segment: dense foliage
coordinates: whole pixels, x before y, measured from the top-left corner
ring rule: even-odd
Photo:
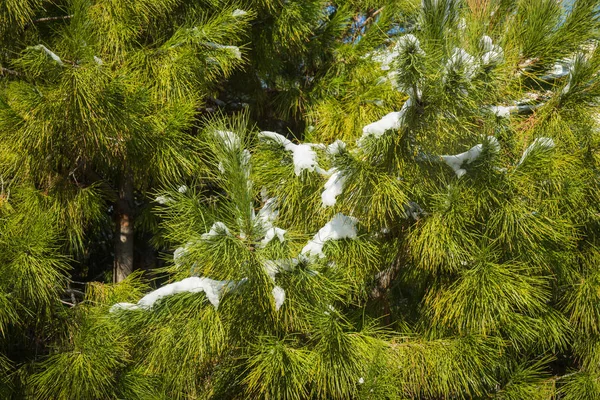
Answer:
[[[361,1],[285,0],[4,0],[0,5],[0,312],[0,397],[5,398],[58,399],[198,399],[202,398],[331,399],[600,399],[600,130],[597,107],[600,94],[599,0],[365,0]]]

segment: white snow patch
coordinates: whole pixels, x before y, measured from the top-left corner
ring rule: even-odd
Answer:
[[[191,277],[161,287],[149,293],[140,299],[137,304],[125,303],[117,303],[110,308],[110,313],[120,309],[125,310],[148,309],[152,308],[156,301],[165,297],[181,293],[195,293],[204,292],[210,303],[217,309],[220,302],[220,294],[224,287],[228,286],[232,286],[232,281],[218,281],[203,277]]]
[[[118,310],[137,310],[141,308],[136,304],[135,304],[123,302],[121,303],[117,303],[112,306],[111,307],[109,311],[110,313],[114,313]]]
[[[230,150],[238,150],[241,146],[241,141],[238,135],[231,131],[227,131],[217,130],[215,133],[219,136],[224,145]]]
[[[494,106],[490,107],[490,109],[497,117],[506,118],[510,117],[510,114],[518,111],[518,107],[516,106]]]
[[[413,34],[407,34],[400,37],[392,48],[377,52],[370,57],[375,61],[381,63],[381,70],[385,71],[390,70],[393,63],[398,57],[409,52],[409,51],[424,56],[425,53],[420,46],[419,40]]]
[[[158,204],[165,205],[171,203],[175,202],[174,201],[173,199],[167,196],[162,195],[155,198],[155,202],[160,203]]]
[[[267,138],[277,143],[285,148],[285,150],[292,152],[295,174],[299,177],[304,170],[312,171],[316,171],[322,174],[325,172],[319,166],[316,158],[317,156],[312,147],[323,147],[323,145],[309,143],[299,144],[295,144],[283,136],[275,132],[266,131],[262,131],[259,135],[260,138]]]
[[[263,266],[268,275],[274,280],[276,274],[281,271],[290,271],[296,266],[297,266],[300,261],[298,258],[293,258],[289,259],[269,260],[263,261]]]
[[[472,79],[477,69],[477,64],[474,57],[461,48],[455,48],[452,55],[446,64],[446,69],[448,72],[452,71],[452,72],[464,74],[465,78]]]
[[[342,141],[338,139],[336,141],[331,144],[327,146],[327,150],[330,155],[336,155],[340,153],[342,151],[346,149],[346,144]]]
[[[229,52],[236,58],[241,60],[242,59],[242,55],[240,50],[239,47],[230,45],[222,45],[217,43],[211,42],[205,42],[206,45],[215,49],[220,49],[225,50]]]
[[[489,36],[483,36],[480,41],[480,45],[484,52],[482,56],[482,65],[489,65],[496,64],[502,62],[504,57],[504,53],[503,49],[499,46],[494,44],[492,40]]]
[[[187,192],[188,188],[186,185],[182,185],[178,188],[178,192],[183,194]]]
[[[96,56],[93,56],[93,58],[96,64],[101,65],[103,65],[103,60],[100,58]]]
[[[279,286],[275,286],[272,290],[272,294],[274,298],[275,302],[276,310],[277,312],[283,304],[285,300],[285,293],[284,289]]]
[[[218,281],[207,278],[191,277],[174,283],[168,284],[145,295],[138,303],[139,306],[143,308],[151,308],[155,302],[164,297],[186,292],[193,293],[204,292],[210,303],[217,309],[219,305],[219,296],[222,289],[231,282],[227,281]]]
[[[267,245],[270,241],[277,237],[282,244],[285,240],[284,235],[287,231],[283,229],[276,227],[272,227],[266,232],[265,236],[261,242],[261,246],[263,247]]]
[[[278,216],[279,212],[276,208],[276,204],[277,198],[269,198],[265,203],[262,208],[258,211],[257,219],[263,227],[263,228],[267,230],[273,227],[274,222]]]
[[[358,381],[358,384],[362,385],[363,383],[364,385],[364,378],[362,377],[360,377]]]
[[[323,207],[326,207],[335,205],[337,196],[342,193],[347,178],[341,171],[335,170],[335,171],[324,185],[324,189],[325,189],[322,193],[322,203]]]
[[[357,237],[356,225],[357,219],[353,217],[346,216],[340,213],[338,213],[324,226],[320,229],[301,251],[301,254],[323,257],[326,255],[322,252],[324,244],[329,240],[336,240],[348,238],[353,239]]]
[[[188,252],[189,247],[191,243],[189,243],[184,246],[180,247],[179,247],[174,251],[173,256],[173,260],[176,265],[179,266],[183,263],[181,263],[181,258],[185,256]]]
[[[51,58],[58,64],[62,66],[64,65],[60,57],[50,50],[45,46],[41,44],[37,44],[39,45],[32,46],[31,48],[42,51],[48,55]]]
[[[201,238],[205,240],[209,240],[212,238],[219,236],[231,236],[230,232],[226,225],[222,222],[215,222],[212,226],[209,232],[205,233],[201,235]]]
[[[392,112],[386,115],[378,121],[371,123],[363,128],[363,134],[358,142],[358,146],[360,147],[363,140],[369,136],[381,137],[387,130],[398,129],[403,125],[406,113],[412,105],[412,98],[409,98],[398,112]]]
[[[233,11],[232,14],[233,17],[239,17],[244,16],[248,14],[246,11],[239,9],[237,9]]]
[[[465,163],[469,164],[474,161],[480,156],[483,149],[483,144],[477,144],[467,151],[456,155],[445,155],[441,156],[442,160],[447,164],[453,169],[455,173],[459,178],[466,174],[466,170],[461,167]],[[499,144],[496,138],[492,136],[488,136],[489,146],[495,151],[499,151]]]

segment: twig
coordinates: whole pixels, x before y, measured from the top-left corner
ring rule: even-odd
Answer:
[[[368,18],[366,18],[364,22],[357,28],[359,31],[367,24],[376,16],[380,13],[381,13],[385,6],[383,6],[371,14]]]
[[[67,305],[71,307],[75,307],[75,304],[70,303],[61,299],[58,300],[63,304]]]
[[[19,72],[2,67],[0,67],[0,71],[2,74],[3,75],[8,75],[19,76],[20,74]]]
[[[73,17],[73,14],[69,15],[61,16],[47,17],[41,18],[31,21],[34,23],[47,22],[51,21],[64,20],[69,19]]]

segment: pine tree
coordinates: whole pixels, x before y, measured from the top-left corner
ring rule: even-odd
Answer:
[[[109,108],[106,115],[126,115],[117,121],[139,134],[133,144],[158,128],[151,124],[138,127],[153,112],[177,113],[201,85],[176,93],[185,70],[174,70],[166,81],[140,73],[140,37],[150,40],[165,29],[156,17],[165,10],[192,18],[208,8],[220,15],[248,17],[247,45],[250,59],[221,88],[213,103],[227,99],[221,110],[199,119],[190,148],[202,151],[189,159],[191,173],[168,174],[153,208],[155,243],[172,248],[172,259],[151,283],[135,272],[118,284],[88,283],[83,303],[59,313],[65,325],[52,332],[53,348],[48,356],[19,368],[19,392],[36,399],[305,398],[393,398],[600,399],[598,237],[600,219],[598,173],[599,20],[597,0],[578,0],[569,6],[553,0],[424,0],[420,2],[252,2],[224,12],[215,1],[182,11],[183,4],[165,3],[165,9],[137,8],[129,15],[146,15],[148,31],[128,44],[105,34],[117,81],[131,72],[148,91],[137,98],[137,85],[130,83],[133,110]],[[31,263],[57,282],[66,267],[55,241],[70,228],[59,212],[45,213],[30,192],[49,161],[29,155],[31,166],[5,211],[3,265],[18,265],[19,254],[33,255]],[[57,64],[46,47],[26,50],[14,65],[46,81],[48,72],[31,54]],[[6,160],[21,160],[25,153],[16,146],[17,119],[0,129],[8,134]],[[10,327],[20,311],[10,303],[12,278],[8,277],[0,323]],[[31,109],[32,101],[18,79],[5,90],[16,106]],[[28,299],[51,304],[58,293],[46,292]],[[248,111],[231,112],[247,99]],[[190,122],[176,128],[183,138]],[[163,142],[153,142],[143,149],[159,149]],[[14,236],[24,245],[10,248]],[[132,159],[145,161],[142,149]],[[9,359],[0,365],[10,371]]]
[[[75,208],[78,212],[64,216],[70,249],[82,251],[85,226],[108,216],[95,210],[105,207],[107,197],[114,202],[115,232],[114,281],[121,281],[133,270],[134,242],[134,216],[136,212],[136,190],[143,198],[154,181],[182,179],[194,171],[190,159],[198,150],[188,132],[193,124],[196,109],[218,81],[242,63],[240,49],[226,44],[239,40],[247,25],[248,14],[234,15],[235,9],[225,8],[202,14],[197,6],[176,1],[96,2],[73,0],[60,5],[63,14],[56,19],[37,22],[55,24],[51,34],[45,28],[21,45],[16,56],[10,59],[10,80],[3,86],[0,122],[3,139],[3,158],[7,160],[2,173],[12,184],[32,185],[45,192],[65,210]],[[174,24],[164,27],[163,19],[176,20]]]

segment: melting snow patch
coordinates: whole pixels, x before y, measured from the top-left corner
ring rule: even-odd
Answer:
[[[480,44],[484,52],[482,56],[482,63],[485,65],[490,65],[499,63],[503,60],[504,56],[503,49],[499,46],[493,44],[492,39],[488,36],[483,36],[480,41]]]
[[[283,136],[275,132],[264,131],[259,134],[259,137],[269,139],[277,143],[285,148],[285,150],[292,152],[295,174],[299,177],[303,170],[316,171],[323,174],[324,172],[319,166],[316,159],[317,156],[312,147],[322,147],[322,145],[317,145],[309,143],[301,144],[295,144]]]
[[[346,144],[342,141],[338,139],[338,140],[327,146],[327,150],[330,155],[335,155],[340,154],[340,152],[346,149]]]
[[[369,136],[381,137],[386,131],[400,128],[404,122],[406,113],[412,105],[412,98],[409,98],[402,107],[400,111],[389,113],[379,120],[368,125],[363,128],[363,134],[357,143],[360,148],[362,140]]]
[[[239,9],[237,9],[233,11],[232,14],[233,17],[239,17],[244,16],[248,14],[246,11]]]
[[[270,241],[277,237],[282,244],[285,240],[284,235],[287,231],[283,229],[276,227],[271,227],[266,233],[264,238],[261,242],[261,246],[263,247],[267,245]]]
[[[110,312],[121,310],[149,309],[152,308],[156,301],[165,297],[181,293],[195,293],[204,292],[210,303],[217,309],[220,302],[220,294],[224,287],[233,285],[231,281],[218,281],[203,277],[191,277],[164,286],[149,293],[139,300],[137,304],[125,303],[117,303],[111,307]]]
[[[174,202],[175,201],[171,198],[167,196],[162,195],[155,198],[155,202],[156,202],[162,205],[166,205],[166,204]]]
[[[219,130],[215,132],[220,138],[224,145],[230,150],[236,150],[240,148],[241,144],[241,142],[239,136],[233,132],[229,131],[223,131]]]
[[[263,227],[263,228],[267,230],[273,227],[273,223],[276,219],[279,213],[276,209],[276,198],[268,198],[262,208],[258,211],[257,219]]]
[[[322,203],[323,207],[326,207],[335,205],[337,196],[341,194],[343,190],[346,180],[346,176],[343,175],[341,171],[335,170],[335,171],[324,185],[324,189],[325,189],[322,193]]]
[[[274,298],[276,307],[276,311],[278,311],[283,304],[285,300],[285,293],[284,289],[279,286],[275,286],[272,291],[272,294]]]
[[[451,71],[456,73],[460,73],[464,74],[465,78],[472,79],[475,74],[477,67],[474,57],[467,53],[464,49],[460,48],[455,48],[452,55],[446,64],[446,70]]]
[[[389,51],[388,49],[371,54],[371,58],[375,61],[381,63],[381,70],[387,71],[391,69],[391,66],[396,58],[403,54],[412,53],[421,55],[425,55],[425,53],[420,46],[418,38],[411,34],[407,34],[400,37],[394,46]]]
[[[357,222],[356,218],[347,216],[340,213],[338,213],[324,226],[313,237],[302,250],[301,254],[323,257],[326,255],[322,252],[324,244],[329,240],[336,240],[348,238],[353,239],[357,238],[357,232],[355,226]]]
[[[63,65],[64,65],[60,57],[50,50],[45,46],[41,44],[37,44],[39,45],[32,46],[31,48],[42,51],[48,55],[51,58],[58,64],[62,66]]]
[[[497,117],[506,118],[507,118],[511,115],[510,114],[518,111],[518,107],[516,106],[494,106],[490,107],[490,109]]]
[[[222,222],[215,222],[212,226],[209,232],[201,235],[202,239],[207,240],[209,240],[217,236],[231,236],[230,232],[226,225]]]
[[[465,163],[469,164],[474,161],[480,156],[483,149],[483,144],[477,144],[467,151],[456,155],[445,155],[441,156],[442,160],[447,164],[453,169],[455,173],[459,178],[466,174],[466,170],[461,167]],[[488,136],[489,146],[495,151],[499,151],[499,144],[496,138],[492,136]]]
[[[241,52],[239,48],[240,47],[228,45],[223,45],[211,42],[207,42],[206,45],[215,49],[221,49],[225,50],[229,52],[236,58],[241,60],[242,58]]]
[[[110,307],[112,308],[108,311],[112,313],[117,311],[118,310],[137,310],[141,308],[136,304],[128,303],[122,302],[124,303],[117,303]]]

